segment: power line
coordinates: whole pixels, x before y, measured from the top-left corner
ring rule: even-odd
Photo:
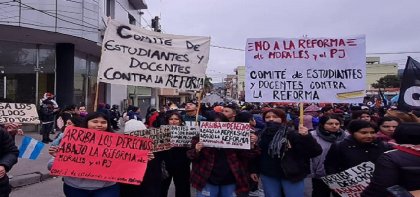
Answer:
[[[39,12],[47,15],[60,20],[68,23],[76,25],[87,28],[93,29],[98,31],[98,28],[96,27],[92,27],[81,24],[76,23],[71,21],[69,21],[65,19],[60,18],[50,14],[49,13],[42,10],[40,10],[31,6],[21,2],[22,1],[17,2],[21,5],[25,6],[25,7]]]

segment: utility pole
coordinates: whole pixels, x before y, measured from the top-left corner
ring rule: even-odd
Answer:
[[[152,106],[156,106],[156,109],[159,109],[160,107],[160,101],[158,93],[160,89],[161,88],[151,88],[151,95],[152,99],[151,100],[151,104]],[[159,20],[160,18],[157,16],[155,16],[155,17],[151,19],[151,26],[155,32],[161,32],[161,28]],[[162,104],[165,105],[165,103]]]

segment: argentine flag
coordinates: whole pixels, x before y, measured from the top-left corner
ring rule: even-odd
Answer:
[[[19,158],[27,158],[32,160],[36,160],[44,147],[44,143],[41,142],[30,137],[24,136],[22,140],[21,147],[20,145],[19,152]]]

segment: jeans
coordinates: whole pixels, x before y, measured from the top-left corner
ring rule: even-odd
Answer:
[[[223,185],[214,185],[207,183],[203,189],[201,190],[203,191],[197,191],[197,197],[233,197],[235,193],[236,186],[235,184]]]
[[[88,190],[76,188],[70,186],[66,184],[64,184],[63,188],[65,196],[68,197],[119,197],[120,193],[119,189],[119,185],[117,184],[110,186],[94,190]]]
[[[265,197],[281,197],[282,192],[282,188],[285,195],[285,197],[303,197],[304,195],[304,181],[302,180],[298,182],[292,182],[284,179],[266,176],[265,175],[261,175],[261,179],[263,186]]]

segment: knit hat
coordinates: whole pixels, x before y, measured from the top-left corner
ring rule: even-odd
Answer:
[[[129,133],[133,131],[144,130],[148,128],[144,125],[144,123],[143,122],[133,119],[130,120],[126,122],[125,123],[124,132],[125,134]]]
[[[398,144],[406,144],[419,145],[420,143],[420,124],[418,123],[401,123],[396,129],[396,130],[393,135],[393,137]]]

